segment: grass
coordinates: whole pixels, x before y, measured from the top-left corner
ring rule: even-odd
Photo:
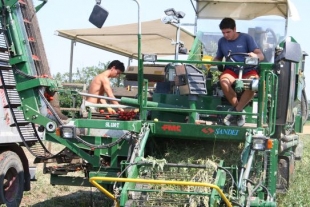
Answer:
[[[37,165],[37,181],[32,183],[32,190],[24,193],[24,197],[21,206],[24,207],[76,207],[105,206],[109,206],[110,201],[106,200],[104,195],[95,188],[91,188],[67,186],[53,186],[49,184],[49,175],[43,174],[42,171],[42,164]],[[310,182],[310,176],[308,176],[310,165],[310,134],[302,135],[300,139],[304,142],[303,157],[301,161],[296,161],[295,173],[290,184],[290,188],[287,193],[278,195],[277,199],[278,207],[310,207],[310,189],[308,186]],[[168,157],[173,157],[175,152],[172,149]],[[187,148],[183,147],[184,152],[188,152]],[[213,149],[216,151],[220,151],[223,153],[220,149]],[[231,154],[234,152],[227,152],[227,154]],[[309,126],[310,122],[308,122]]]
[[[279,195],[277,200],[278,204],[279,207],[309,207],[310,205],[310,196],[307,196],[310,194],[310,190],[309,186],[310,180],[309,172],[310,164],[310,135],[306,134],[308,135],[303,135],[301,138],[304,144],[303,155],[303,156],[301,161],[296,161],[295,173],[294,174],[291,183],[290,187],[287,193],[283,195]]]

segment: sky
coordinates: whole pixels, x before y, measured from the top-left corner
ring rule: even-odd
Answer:
[[[50,0],[37,14],[44,45],[47,57],[52,74],[69,72],[70,64],[70,59],[71,41],[67,39],[55,35],[55,31],[66,29],[95,28],[88,20],[91,12],[96,2],[95,0]],[[148,0],[139,0],[140,10],[140,21],[146,21],[160,19],[164,14],[164,10],[168,8],[173,8],[178,11],[184,11],[186,15],[182,22],[193,23],[194,19],[194,11],[190,0],[158,0],[154,1]],[[132,0],[102,0],[100,5],[110,12],[104,26],[112,26],[124,24],[135,23],[138,21],[138,7],[136,2]],[[89,66],[97,66],[99,62],[105,63],[114,59],[118,59],[122,61],[127,65],[128,59],[124,57],[77,43],[74,48],[73,61],[73,73],[77,68],[81,68]],[[297,21],[290,20],[288,26],[288,35],[293,37],[300,43],[303,50],[310,55],[310,41],[308,36],[310,32],[307,20],[309,17],[310,0],[291,0],[298,11],[300,19]],[[305,72],[306,78],[310,76],[310,56],[307,57]],[[310,82],[306,87],[307,96],[310,100]],[[37,5],[42,1],[33,0],[35,5]]]

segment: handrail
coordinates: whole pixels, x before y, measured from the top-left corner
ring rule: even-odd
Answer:
[[[159,180],[145,179],[124,178],[106,177],[93,177],[89,179],[89,182],[99,189],[100,191],[113,200],[117,203],[117,207],[119,207],[119,203],[115,197],[114,195],[109,192],[103,187],[96,182],[97,181],[101,181],[122,182],[131,182],[138,183],[157,184],[168,184],[173,185],[190,186],[194,186],[207,187],[214,188],[219,194],[225,203],[228,207],[232,207],[231,203],[222,191],[218,186],[213,184],[196,182],[180,181]]]

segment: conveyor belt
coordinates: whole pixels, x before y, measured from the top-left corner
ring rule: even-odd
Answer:
[[[37,126],[34,124],[25,120],[23,112],[18,109],[22,104],[17,90],[15,89],[16,85],[14,73],[18,73],[29,78],[34,78],[38,75],[46,74],[49,70],[41,36],[36,18],[32,0],[25,1],[19,0],[16,6],[18,18],[24,23],[25,34],[28,36],[29,51],[32,55],[32,60],[30,64],[34,67],[29,70],[31,74],[26,74],[22,72],[14,65],[10,66],[11,51],[9,51],[10,46],[7,42],[9,35],[6,29],[6,21],[7,21],[3,15],[1,21],[0,48],[0,75],[1,77],[0,90],[3,90],[5,95],[4,108],[10,108],[11,121],[10,126],[16,128],[20,135],[21,141],[28,149],[32,155],[41,160],[49,159],[57,157],[58,155],[54,155],[49,152],[45,146],[37,130]],[[56,119],[60,122],[59,118],[44,96],[38,90],[37,93],[46,103],[51,112],[55,115]]]

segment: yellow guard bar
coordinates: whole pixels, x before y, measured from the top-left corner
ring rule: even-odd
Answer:
[[[113,200],[117,202],[117,207],[119,207],[119,204],[114,195],[109,192],[95,181],[102,181],[121,182],[130,182],[139,183],[158,184],[169,184],[174,185],[193,186],[207,187],[214,188],[218,192],[228,207],[232,207],[232,205],[220,188],[216,185],[211,184],[207,183],[190,182],[180,181],[173,181],[161,180],[141,179],[125,178],[105,177],[93,177],[88,180],[103,193]]]

